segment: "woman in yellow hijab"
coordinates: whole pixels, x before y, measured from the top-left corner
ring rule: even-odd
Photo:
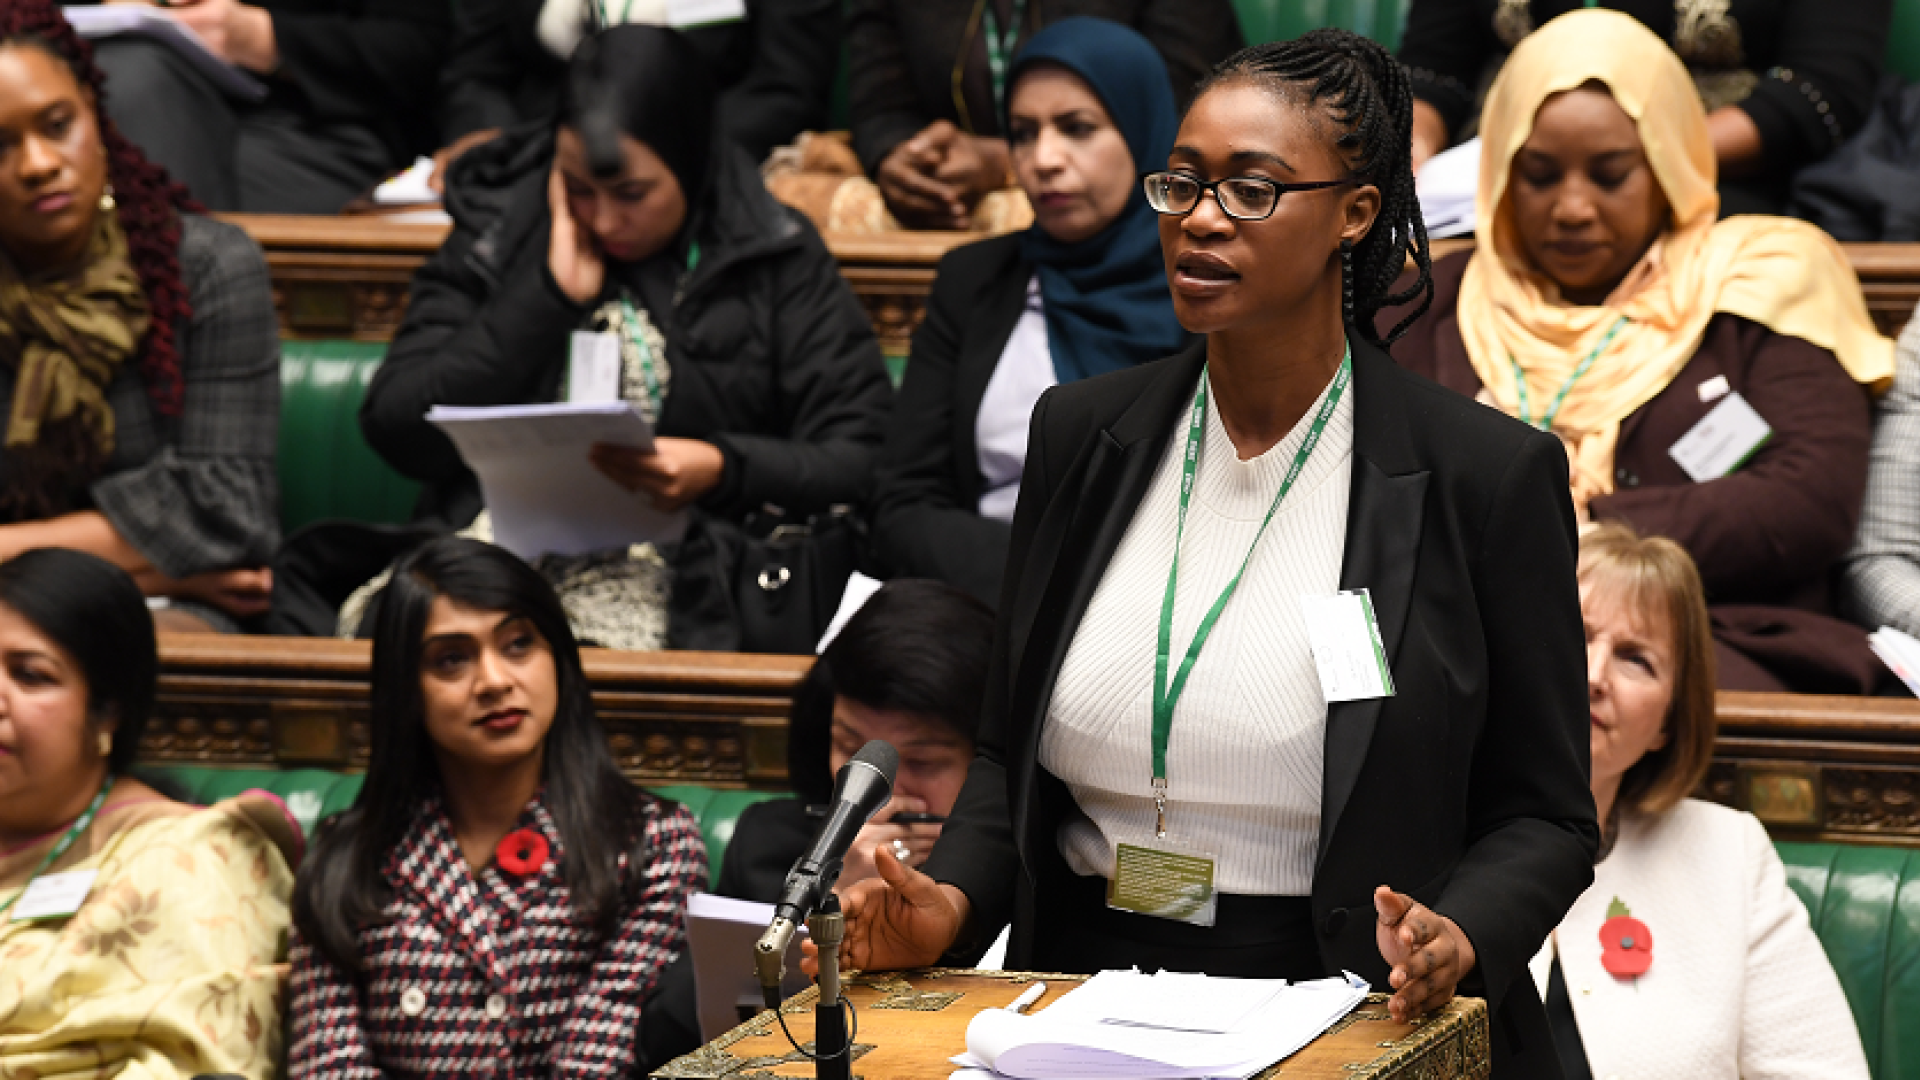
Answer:
[[[1856,278],[1835,242],[1811,225],[1785,218],[1738,216],[1717,223],[1716,167],[1704,112],[1680,59],[1637,19],[1592,8],[1556,18],[1516,48],[1489,91],[1481,123],[1484,150],[1477,199],[1479,247],[1434,264],[1434,306],[1393,351],[1401,364],[1561,437],[1569,454],[1575,508],[1585,522],[1618,521],[1680,542],[1699,564],[1711,603],[1723,688],[1864,694],[1882,675],[1861,631],[1830,616],[1829,569],[1846,552],[1858,521],[1867,465],[1870,396],[1892,378],[1892,345],[1870,323]]]

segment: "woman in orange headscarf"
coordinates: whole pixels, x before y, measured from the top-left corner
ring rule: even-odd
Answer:
[[[1829,569],[1848,549],[1860,511],[1868,454],[1870,396],[1892,378],[1892,344],[1872,327],[1855,277],[1835,242],[1810,225],[1780,217],[1738,216],[1717,223],[1716,167],[1705,115],[1681,62],[1660,39],[1631,17],[1595,8],[1558,17],[1516,48],[1488,94],[1483,115],[1478,249],[1434,263],[1434,306],[1393,351],[1403,365],[1561,436],[1571,462],[1574,503],[1584,522],[1618,521],[1679,541],[1699,564],[1712,606],[1722,688],[1868,693],[1881,676],[1861,631],[1830,616]]]

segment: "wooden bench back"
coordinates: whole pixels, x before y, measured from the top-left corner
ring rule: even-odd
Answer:
[[[404,317],[412,274],[445,240],[447,225],[387,221],[381,218],[232,214],[221,216],[247,230],[266,252],[283,333],[291,337],[389,341]],[[922,319],[938,261],[951,247],[980,238],[972,234],[906,232],[868,236],[826,235],[827,244],[840,263],[841,272],[865,308],[887,356],[906,357],[912,333]],[[1920,243],[1842,244],[1860,277],[1871,313],[1884,332],[1896,334],[1920,302]],[[1472,245],[1468,241],[1436,241],[1435,257]]]
[[[1703,796],[1751,810],[1782,838],[1883,842],[1920,848],[1920,701],[1723,692],[1719,744]],[[202,635],[164,635],[157,707],[142,742],[141,759],[156,763],[264,768],[285,767],[363,768],[369,743],[367,701],[370,648],[365,642]],[[786,790],[786,719],[792,694],[812,661],[805,657],[685,652],[629,653],[587,649],[583,660],[615,757],[631,778],[651,784],[679,783]]]

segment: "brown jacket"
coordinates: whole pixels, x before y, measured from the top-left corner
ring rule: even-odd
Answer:
[[[1864,494],[1870,435],[1870,400],[1828,351],[1729,313],[1715,315],[1695,356],[1668,387],[1624,421],[1616,453],[1615,492],[1592,501],[1591,516],[1676,540],[1694,557],[1706,588],[1717,640],[1755,662],[1787,688],[1798,692],[1867,693],[1881,680],[1882,668],[1866,646],[1864,630],[1834,618],[1832,579],[1835,566],[1853,540]],[[1773,438],[1752,460],[1726,478],[1695,484],[1667,451],[1719,402],[1701,400],[1700,386],[1720,375],[1773,427]],[[1467,357],[1458,322],[1457,300],[1469,253],[1457,253],[1434,264],[1434,305],[1391,350],[1399,364],[1470,397],[1483,388]],[[1737,669],[1723,672],[1723,688],[1778,689],[1740,678]],[[1379,319],[1384,330],[1405,313],[1388,311]]]

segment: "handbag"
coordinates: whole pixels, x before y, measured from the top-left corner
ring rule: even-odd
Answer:
[[[791,520],[779,507],[767,506],[744,522],[745,542],[732,581],[743,651],[751,652],[811,655],[838,608],[848,580],[858,567],[864,539],[864,525],[848,506],[839,505],[801,520]]]

